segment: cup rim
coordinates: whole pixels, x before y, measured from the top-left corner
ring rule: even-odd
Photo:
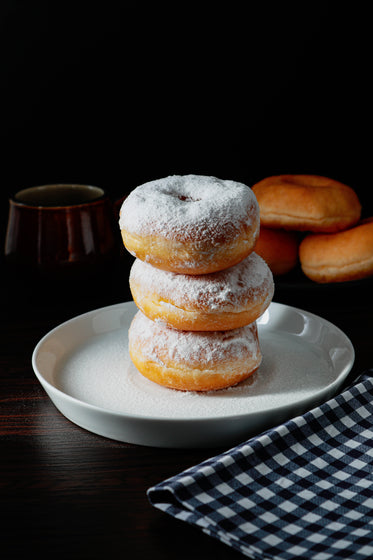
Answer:
[[[48,210],[57,209],[76,208],[93,204],[107,198],[107,195],[103,188],[92,185],[77,183],[48,183],[50,184],[39,185],[25,188],[18,191],[10,197],[10,202],[18,206]],[[72,189],[76,187],[82,187],[88,190],[97,191],[97,195],[85,201],[76,203],[50,205],[36,204],[20,200],[18,196],[31,191],[35,191],[39,192],[47,189],[51,187],[68,187]]]

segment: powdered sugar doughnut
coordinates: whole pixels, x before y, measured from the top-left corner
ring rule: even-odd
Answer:
[[[223,180],[208,176],[191,175],[181,176],[175,175],[146,183],[134,189],[124,201],[121,208],[119,224],[124,244],[128,251],[141,260],[161,269],[184,274],[206,274],[227,268],[241,261],[252,251],[259,233],[259,208],[252,190],[244,184],[228,180]]]
[[[192,331],[208,331],[236,329],[253,322],[262,314],[271,302],[274,291],[273,277],[269,267],[260,256],[253,252],[240,263],[222,271],[203,275],[184,275],[158,269],[137,259],[132,266],[129,279],[132,296],[137,306],[148,318],[178,329]]]
[[[152,381],[164,386],[175,389],[193,391],[208,391],[228,387],[236,384],[250,376],[259,367],[262,358],[259,345],[256,323],[238,329],[227,331],[201,332],[187,332],[170,328],[158,322],[153,322],[139,311],[134,317],[129,330],[129,350],[132,361],[140,373]]]

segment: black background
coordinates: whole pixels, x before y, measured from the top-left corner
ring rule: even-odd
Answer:
[[[373,214],[370,194],[372,178],[371,131],[372,24],[367,2],[296,1],[223,3],[163,2],[90,2],[0,0],[0,85],[1,90],[0,156],[0,236],[5,236],[9,196],[21,188],[55,182],[76,182],[102,186],[114,200],[143,182],[172,174],[200,173],[241,181],[250,185],[268,175],[283,173],[315,173],[338,179],[357,189],[366,215]],[[5,494],[0,504],[8,522],[2,536],[1,552],[9,543],[12,554],[34,552],[54,558],[109,558],[120,554],[138,558],[234,558],[236,553],[182,523],[175,523],[147,504],[146,491],[150,486],[206,458],[206,450],[158,450],[112,442],[78,428],[59,415],[31,371],[30,355],[38,340],[58,324],[88,310],[129,299],[127,274],[117,276],[120,287],[112,297],[106,290],[95,290],[93,300],[85,300],[86,290],[58,291],[32,299],[24,287],[16,293],[3,290],[1,338],[5,343],[1,358],[4,393],[2,476]],[[371,365],[371,330],[364,325],[370,315],[371,279],[365,284],[328,285],[321,286],[276,286],[277,300],[321,314],[344,331],[357,349],[353,377]],[[20,279],[29,285],[29,276]]]
[[[362,3],[318,2],[272,2],[231,4],[171,3],[166,10],[162,3],[119,3],[15,1],[1,1],[1,85],[2,95],[0,191],[1,197],[1,221],[5,235],[9,196],[21,188],[55,182],[71,182],[93,184],[105,188],[114,200],[143,182],[171,174],[199,173],[242,181],[250,185],[268,175],[284,173],[313,173],[329,176],[351,185],[358,192],[366,215],[371,213],[369,194],[371,182],[371,40],[370,19]]]

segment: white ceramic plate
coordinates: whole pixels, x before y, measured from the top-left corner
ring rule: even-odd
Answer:
[[[308,312],[273,302],[258,321],[259,337],[263,360],[259,370],[248,380],[232,388],[208,393],[181,392],[162,387],[144,378],[133,365],[128,355],[128,328],[137,308],[132,301],[92,311],[74,318],[58,326],[40,340],[33,353],[32,362],[36,376],[59,411],[74,423],[94,433],[119,441],[157,447],[213,447],[236,443],[303,412],[335,395],[351,369],[354,361],[354,350],[350,341],[341,330],[329,322]]]

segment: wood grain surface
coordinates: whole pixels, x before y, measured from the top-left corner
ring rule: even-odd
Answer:
[[[32,351],[42,336],[62,322],[87,311],[122,301],[119,293],[68,302],[45,299],[3,297],[1,309],[1,330],[2,350],[0,358],[0,501],[3,517],[0,527],[1,538],[0,551],[3,559],[22,559],[33,553],[43,558],[107,559],[120,557],[157,560],[172,559],[238,559],[241,555],[185,523],[176,520],[152,507],[147,500],[146,492],[149,487],[219,452],[224,449],[179,450],[137,446],[113,441],[88,432],[73,424],[58,412],[36,379],[31,366]],[[334,306],[317,309],[303,291],[304,305],[338,325],[352,340],[356,353],[356,362],[347,382],[372,364],[371,329],[367,327],[373,311],[368,301],[355,305]]]

